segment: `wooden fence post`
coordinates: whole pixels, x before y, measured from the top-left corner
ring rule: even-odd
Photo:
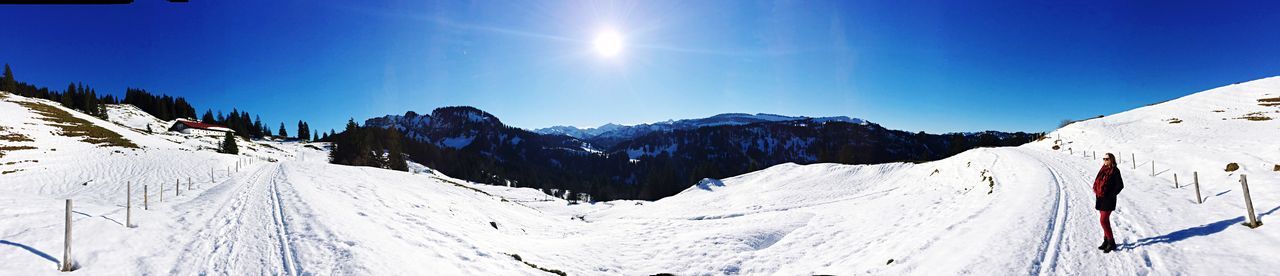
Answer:
[[[1151,172],[1151,176],[1155,177],[1155,162],[1154,158],[1151,162],[1151,168],[1152,168]]]
[[[1136,170],[1136,155],[1135,153],[1131,153],[1132,169]]]
[[[1173,176],[1175,183],[1175,188],[1179,188],[1178,177],[1177,179],[1177,175],[1176,172]]]
[[[149,210],[149,200],[148,185],[145,185],[144,183],[144,210]]]
[[[1202,203],[1202,198],[1200,193],[1200,189],[1198,179],[1198,172],[1193,172],[1193,178],[1196,194],[1197,199],[1197,203],[1200,204]]]
[[[177,179],[175,179],[175,196],[179,196],[180,194],[180,181]]]
[[[1242,185],[1247,212],[1248,218],[1247,216],[1248,221],[1244,225],[1252,228],[1256,228],[1261,226],[1262,222],[1258,221],[1255,215],[1254,209],[1251,202],[1251,199],[1247,183],[1247,179],[1245,175],[1241,173],[1241,177],[1240,181]]]
[[[127,187],[126,191],[127,195],[126,206],[126,228],[132,228],[133,226],[131,212],[131,182],[127,182]]]
[[[72,222],[71,218],[72,212],[72,199],[66,199],[65,225],[64,238],[64,252],[60,269],[60,271],[67,272],[72,271],[73,267],[71,257],[71,240]]]
[[[192,180],[189,176],[188,181],[188,190],[191,190],[192,188]]]

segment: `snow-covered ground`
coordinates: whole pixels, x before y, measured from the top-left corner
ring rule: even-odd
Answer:
[[[1258,99],[1280,97],[1280,78],[1271,78],[1215,89],[1105,117],[1075,123],[1049,134],[1047,139],[1018,147],[976,149],[936,162],[870,165],[786,164],[722,180],[706,180],[677,195],[657,201],[619,201],[574,205],[531,189],[481,185],[453,179],[414,163],[414,173],[327,164],[323,145],[246,140],[249,157],[218,154],[208,149],[217,139],[141,131],[167,124],[140,113],[119,117],[131,107],[113,107],[111,123],[74,113],[122,135],[142,148],[99,147],[61,136],[16,101],[39,101],[10,95],[0,102],[0,131],[29,135],[31,142],[0,141],[0,145],[29,145],[37,148],[5,151],[0,159],[0,180],[0,275],[55,274],[62,250],[64,199],[75,199],[72,255],[79,268],[75,274],[102,275],[170,274],[469,275],[543,275],[550,269],[576,275],[714,274],[849,275],[1051,274],[1118,275],[1147,274],[1270,274],[1280,267],[1280,224],[1246,228],[1239,175],[1247,173],[1256,214],[1267,223],[1280,207],[1280,172],[1271,171],[1280,161],[1280,107],[1259,105]],[[1126,186],[1113,220],[1121,251],[1105,254],[1095,248],[1102,242],[1090,186],[1101,161],[1082,154],[1119,152]],[[126,184],[134,185],[133,228],[124,228]],[[1194,187],[1174,188],[1173,175],[1186,185],[1197,171],[1204,203],[1196,204]],[[143,184],[150,194],[148,210],[141,208]],[[1224,172],[1228,162],[1239,163],[1240,171]],[[1236,119],[1263,116],[1274,120]]]

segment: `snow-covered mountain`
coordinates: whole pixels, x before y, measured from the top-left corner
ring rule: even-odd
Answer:
[[[692,119],[672,120],[647,124],[631,125],[632,126],[609,123],[599,127],[582,129],[571,126],[556,126],[532,130],[537,133],[553,135],[564,135],[585,140],[615,141],[633,138],[656,132],[699,128],[703,127],[729,125],[742,125],[763,122],[779,122],[805,120],[813,120],[819,122],[845,122],[857,124],[867,123],[864,120],[842,116],[813,118],[800,116],[789,116],[761,113],[754,114],[738,113],[724,113],[705,118]],[[606,148],[613,145],[607,142],[601,146]]]
[[[723,114],[707,118],[675,121],[634,126],[611,125],[589,130],[593,133],[613,129],[585,139],[557,134],[541,134],[507,126],[490,114],[472,107],[447,107],[434,110],[430,116],[408,112],[404,116],[390,115],[367,120],[365,126],[398,129],[414,141],[427,143],[432,146],[409,145],[408,157],[461,179],[491,184],[575,191],[600,199],[655,199],[675,194],[698,179],[731,176],[783,163],[839,162],[846,164],[867,164],[887,162],[936,160],[976,147],[1019,145],[1031,141],[1036,134],[989,132],[970,134],[940,135],[892,130],[866,121],[842,117],[809,118],[762,114]],[[571,128],[560,128],[562,132],[585,132]]]
[[[327,164],[324,143],[243,141],[263,150],[248,158],[193,147],[180,135],[137,131],[144,118],[102,120],[44,101],[0,93],[0,265],[0,275],[53,275],[62,255],[64,199],[74,199],[72,253],[78,274],[158,274],[515,275],[545,275],[556,272],[578,275],[718,274],[781,275],[952,275],[956,274],[1055,275],[1267,275],[1280,268],[1280,228],[1271,221],[1280,207],[1280,146],[1274,142],[1280,123],[1280,76],[1226,86],[1108,116],[1076,122],[1048,134],[1043,140],[1016,147],[979,148],[933,162],[863,165],[783,164],[746,174],[697,182],[678,194],[656,201],[619,201],[573,204],[532,189],[473,184],[415,166],[415,173]],[[1112,219],[1121,250],[1105,254],[1096,249],[1101,237],[1090,185],[1100,163],[1094,153],[1117,153],[1126,186]],[[101,142],[62,126],[72,120],[77,127],[96,126],[137,146]],[[1246,227],[1241,175],[1247,175],[1255,215],[1266,223],[1257,228]],[[132,186],[134,208],[126,212],[126,187]],[[71,117],[49,117],[57,109]],[[144,191],[149,195],[146,210],[141,205]],[[129,212],[136,227],[126,228]],[[1239,169],[1223,170],[1233,162]]]

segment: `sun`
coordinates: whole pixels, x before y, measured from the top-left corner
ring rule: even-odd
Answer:
[[[600,55],[607,58],[618,56],[624,48],[624,40],[621,34],[612,30],[605,30],[596,34],[595,38],[592,43],[595,51]]]

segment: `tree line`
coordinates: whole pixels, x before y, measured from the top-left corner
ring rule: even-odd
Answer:
[[[336,164],[374,167],[402,171],[407,171],[408,169],[402,146],[403,135],[395,128],[361,127],[352,120],[349,120],[343,132],[326,138],[333,144],[330,153],[330,162]]]
[[[123,100],[109,94],[100,94],[94,89],[80,83],[73,82],[69,84],[66,90],[59,91],[18,81],[9,65],[5,63],[3,76],[0,80],[0,90],[26,97],[46,99],[58,102],[63,106],[103,119],[107,118],[106,104],[130,104],[161,120],[168,121],[181,118],[193,120],[197,119],[196,110],[185,98],[166,95],[158,95],[139,88],[127,88]],[[248,139],[270,137],[272,132],[261,120],[259,116],[251,116],[250,112],[234,109],[226,115],[220,110],[215,114],[210,108],[200,117],[198,121],[224,126],[235,131],[238,136]],[[311,131],[307,122],[299,120],[297,136],[286,136],[283,122],[281,125],[279,138],[290,138],[305,141],[320,140],[322,137],[318,131]]]
[[[62,91],[52,90],[46,87],[39,87],[23,82],[17,81],[9,65],[5,63],[3,75],[0,79],[0,89],[21,96],[51,100],[57,102],[66,107],[100,118],[106,118],[107,114],[105,104],[119,104],[118,99],[111,95],[98,96],[96,90],[82,84],[73,82],[69,84],[67,89]]]

